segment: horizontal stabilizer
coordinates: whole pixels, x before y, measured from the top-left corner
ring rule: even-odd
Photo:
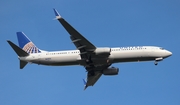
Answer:
[[[11,41],[7,40],[7,41],[11,47],[12,47],[19,57],[22,57],[30,55],[23,50],[13,43]]]

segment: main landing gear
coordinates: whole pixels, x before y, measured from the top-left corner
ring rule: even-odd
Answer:
[[[88,76],[94,76],[95,74],[94,69],[93,71],[94,65],[92,60],[91,60],[91,56],[90,54],[86,60],[86,64],[89,66],[85,68],[88,70]]]

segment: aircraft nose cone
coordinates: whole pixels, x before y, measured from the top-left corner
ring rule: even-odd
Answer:
[[[172,55],[172,52],[168,51],[166,51],[166,56],[168,57]]]

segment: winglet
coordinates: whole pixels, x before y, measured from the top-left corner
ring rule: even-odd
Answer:
[[[53,9],[56,17],[56,19],[61,19],[62,18],[56,9]]]
[[[84,80],[86,79],[83,79],[84,85],[84,89],[85,91],[88,86],[86,84],[88,83]]]

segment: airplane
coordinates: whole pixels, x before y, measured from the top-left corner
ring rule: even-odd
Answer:
[[[7,41],[12,48],[17,54],[20,61],[20,69],[23,69],[26,65],[28,63],[32,63],[40,65],[56,66],[60,66],[79,65],[84,66],[87,72],[87,76],[86,81],[84,78],[83,80],[85,87],[84,85],[84,90],[89,86],[93,86],[101,76],[102,74],[105,75],[118,75],[119,69],[110,65],[114,64],[112,63],[132,62],[149,61],[153,61],[156,66],[160,60],[161,61],[166,58],[172,55],[172,52],[169,51],[161,47],[153,46],[143,46],[121,47],[117,47],[113,48],[107,47],[98,47],[94,45],[83,36],[76,30],[62,17],[61,16],[56,9],[53,9],[57,20],[60,22],[65,29],[70,35],[70,39],[77,49],[77,50],[55,51],[47,51],[39,49],[23,32],[17,32],[17,35],[19,46],[18,46],[9,40],[7,40]]]

